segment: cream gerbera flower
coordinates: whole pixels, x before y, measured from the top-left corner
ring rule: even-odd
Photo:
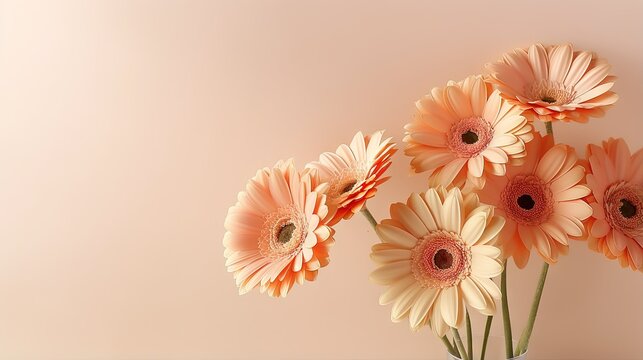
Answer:
[[[609,75],[610,66],[606,61],[597,58],[595,54],[584,51],[574,51],[571,44],[544,47],[540,44],[535,44],[526,49],[516,49],[512,52],[505,54],[499,62],[487,65],[491,73],[491,82],[497,85],[503,97],[513,104],[520,105],[525,111],[525,115],[531,120],[538,118],[544,121],[560,120],[586,122],[589,117],[601,117],[604,113],[604,109],[617,101],[618,96],[610,90],[614,83],[615,77]]]
[[[355,135],[349,147],[344,144],[339,146],[335,153],[326,152],[321,155],[319,161],[311,162],[305,167],[318,170],[321,182],[328,182],[329,188],[327,193],[328,203],[335,215],[329,224],[334,225],[342,219],[348,219],[361,210],[367,200],[375,195],[378,186],[390,178],[383,175],[391,164],[391,157],[397,151],[390,138],[382,140],[383,131],[378,131],[370,136],[364,136],[360,131]]]
[[[577,164],[577,157],[573,148],[563,144],[553,145],[552,137],[535,133],[534,140],[527,144],[525,163],[521,166],[508,166],[506,176],[489,178],[485,188],[478,192],[482,201],[496,206],[498,213],[506,218],[507,222],[499,237],[499,243],[503,244],[505,257],[512,256],[517,266],[521,269],[527,264],[532,246],[549,263],[555,263],[560,255],[568,253],[568,238],[582,236],[584,232],[583,220],[592,215],[592,208],[582,199],[590,193],[590,189],[579,183],[584,179],[585,171],[583,167]]]
[[[430,323],[433,330],[441,338],[450,327],[461,327],[465,313],[465,304],[487,315],[495,313],[496,301],[501,295],[495,283],[490,279],[502,273],[501,251],[493,244],[504,223],[504,218],[494,215],[493,207],[479,203],[476,194],[469,194],[463,198],[459,188],[453,188],[447,194],[443,187],[430,189],[424,194],[412,193],[406,204],[399,203],[391,205],[391,219],[384,220],[375,229],[382,242],[373,246],[371,257],[379,266],[370,276],[375,283],[389,286],[380,298],[380,305],[393,304],[391,319],[396,322],[408,317],[413,330]]]
[[[483,81],[482,76],[472,76],[459,83],[449,82],[446,88],[434,88],[431,93],[416,102],[417,112],[413,122],[406,125],[406,136],[403,141],[407,143],[405,154],[412,156],[411,167],[416,172],[427,172],[436,179],[438,185],[447,186],[452,183],[460,187],[468,177],[478,188],[484,185],[485,173],[504,176],[506,164],[524,157],[525,143],[532,139],[532,128],[521,114],[521,109],[504,101],[497,91],[492,91],[491,86]]]
[[[643,271],[643,148],[631,156],[629,148],[623,139],[614,139],[610,138],[601,145],[589,145],[587,151],[587,158],[589,165],[587,182],[592,191],[590,199],[590,204],[594,210],[593,215],[588,221],[589,239],[590,248],[602,253],[609,258],[618,258],[622,266]]]
[[[259,171],[248,183],[245,191],[239,193],[237,204],[229,209],[225,222],[226,231],[223,242],[225,247],[226,266],[229,272],[233,272],[240,294],[244,294],[256,287],[274,297],[285,297],[295,283],[301,284],[305,280],[315,280],[319,268],[326,266],[329,262],[329,247],[334,243],[332,230],[327,224],[329,211],[325,203],[326,185],[319,185],[319,181],[315,174],[309,171],[298,173],[291,161],[277,163],[273,169],[265,168]]]

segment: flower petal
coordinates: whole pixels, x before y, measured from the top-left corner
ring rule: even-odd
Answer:
[[[471,267],[472,273],[479,277],[492,278],[500,275],[503,269],[501,264],[497,261],[487,256],[477,253],[472,253]]]
[[[401,247],[406,249],[410,249],[414,247],[417,243],[417,238],[405,231],[397,227],[391,225],[383,224],[378,224],[376,227],[376,232],[382,241],[387,243],[394,244]]]

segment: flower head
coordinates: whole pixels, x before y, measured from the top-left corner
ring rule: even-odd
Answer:
[[[507,222],[499,237],[506,257],[513,257],[517,267],[522,268],[527,264],[532,245],[547,263],[556,263],[559,255],[568,253],[568,242],[570,238],[583,236],[584,230],[583,221],[592,214],[592,208],[582,199],[590,193],[590,188],[579,183],[584,179],[585,169],[577,163],[577,156],[572,148],[563,144],[554,145],[551,136],[542,137],[537,132],[533,141],[527,145],[527,156],[522,166],[508,166],[506,176],[490,178],[487,182],[485,189],[479,192],[481,200],[497,207],[498,213],[506,218]]]
[[[390,205],[391,219],[383,220],[375,229],[382,242],[373,246],[371,257],[379,266],[371,275],[372,281],[389,287],[380,297],[380,305],[393,304],[391,319],[396,322],[408,318],[412,328],[417,329],[430,323],[433,330],[438,336],[443,336],[449,327],[460,327],[463,322],[466,304],[487,315],[495,313],[496,299],[500,299],[500,291],[491,279],[502,272],[501,250],[493,244],[504,223],[504,218],[494,215],[493,207],[479,203],[477,195],[471,193],[463,197],[459,188],[453,188],[447,193],[443,187],[430,189],[424,194],[412,193],[406,204],[398,203]]]
[[[378,131],[370,136],[364,136],[360,131],[355,135],[349,147],[344,144],[339,146],[335,153],[326,152],[321,155],[319,161],[309,163],[306,167],[310,169],[316,169],[319,173],[321,181],[330,184],[327,192],[328,204],[335,215],[329,224],[334,225],[342,219],[348,219],[361,210],[367,200],[376,194],[378,186],[390,178],[383,175],[391,164],[391,157],[397,151],[390,138],[382,140],[383,131]]]
[[[592,217],[587,220],[589,235],[589,244],[591,248],[604,254],[609,258],[618,258],[622,266],[631,268],[635,270],[643,271],[643,148],[632,155],[626,142],[622,139],[614,139],[610,138],[601,145],[589,145],[587,149],[588,171],[587,182],[592,191],[589,201],[594,211]]]
[[[496,63],[487,65],[492,75],[489,81],[497,85],[503,97],[512,103],[521,106],[530,120],[539,119],[545,121],[559,120],[585,122],[591,117],[603,116],[605,107],[616,102],[619,97],[610,90],[614,83],[615,77],[609,75],[610,65],[592,53],[584,51],[574,51],[572,45],[559,45],[546,47],[540,44],[535,44],[526,49],[517,49],[504,55],[502,59]]]
[[[327,224],[329,212],[325,202],[326,184],[321,184],[315,173],[307,170],[299,174],[292,161],[280,161],[272,168],[261,169],[248,183],[245,190],[239,193],[238,202],[229,209],[225,222],[226,231],[223,241],[225,248],[226,265],[229,272],[233,272],[240,294],[244,294],[256,287],[274,297],[285,297],[295,283],[301,284],[305,280],[315,280],[319,268],[326,266],[329,262],[329,248],[334,243],[332,230]]]
[[[452,183],[460,187],[467,178],[480,188],[484,185],[485,173],[504,176],[506,164],[516,162],[524,156],[525,143],[532,139],[532,128],[521,114],[521,109],[504,101],[497,91],[492,91],[491,86],[483,81],[482,76],[472,76],[459,83],[449,82],[446,88],[434,88],[431,93],[416,102],[417,112],[413,121],[405,127],[406,133],[404,140],[407,144],[405,154],[412,156],[411,167],[416,172],[428,172],[435,180],[436,185],[447,186]]]

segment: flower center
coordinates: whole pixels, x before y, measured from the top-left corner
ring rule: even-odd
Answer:
[[[552,97],[548,96],[544,96],[541,100],[541,101],[546,102],[550,104],[555,103],[556,101],[556,99]]]
[[[520,224],[529,225],[537,225],[547,220],[553,211],[553,195],[548,186],[537,177],[533,175],[518,175],[511,179],[501,193],[501,203],[508,217]]]
[[[303,243],[308,231],[308,224],[305,215],[292,204],[280,208],[266,216],[259,241],[259,250],[262,256],[272,259],[281,259],[294,256],[301,250]]]
[[[289,223],[283,226],[282,226],[278,233],[277,237],[277,241],[282,244],[284,244],[292,240],[293,236],[293,232],[296,230],[296,226],[291,223]]]
[[[622,216],[628,219],[633,217],[636,215],[637,211],[637,207],[628,200],[626,199],[621,199],[621,205],[619,209],[619,212],[620,210]]]
[[[473,144],[477,142],[479,138],[478,139],[478,135],[470,130],[467,131],[467,132],[461,135],[462,141],[467,144]]]
[[[642,187],[623,181],[612,184],[608,187],[604,195],[604,208],[606,215],[606,219],[611,226],[616,229],[631,237],[643,236],[643,213],[638,209],[643,209],[643,187]]]
[[[329,182],[329,189],[327,195],[330,203],[337,205],[337,204],[341,204],[358,185],[362,181],[366,178],[367,174],[366,165],[363,166],[351,167],[343,169],[340,173],[334,176]]]
[[[482,117],[470,117],[455,122],[451,127],[448,134],[448,145],[451,151],[459,157],[469,158],[476,156],[486,148],[493,136],[493,130],[490,124]]]
[[[447,269],[451,267],[453,263],[453,255],[450,253],[445,249],[439,249],[435,254],[433,258],[433,260],[434,266],[441,270]]]
[[[454,286],[470,274],[471,258],[471,252],[470,248],[457,234],[441,230],[430,233],[419,240],[417,245],[412,249],[411,262],[412,272],[415,278],[421,286],[433,288],[442,288]]]
[[[342,190],[342,194],[345,193],[349,192],[354,188],[357,183],[356,179],[347,183]]]
[[[549,105],[563,105],[571,103],[575,96],[575,92],[572,87],[567,87],[563,84],[547,80],[541,80],[530,85],[526,90],[527,97],[535,102],[540,101],[548,104]]]
[[[519,196],[517,200],[517,204],[523,209],[527,210],[531,210],[534,206],[535,202],[532,197],[528,194],[524,194],[520,196]]]

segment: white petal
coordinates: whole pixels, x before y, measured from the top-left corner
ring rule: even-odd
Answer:
[[[448,326],[457,328],[459,324],[458,319],[461,315],[458,313],[465,310],[459,307],[460,301],[457,287],[447,287],[440,292],[440,298],[441,314],[445,322]]]
[[[411,251],[404,249],[389,249],[387,250],[381,250],[375,251],[371,253],[371,258],[374,262],[381,263],[389,263],[404,260],[409,260],[411,257]]]
[[[487,224],[486,228],[477,244],[481,245],[486,244],[495,240],[497,236],[500,232],[504,226],[506,221],[503,217],[499,216],[494,216],[491,221]]]
[[[425,194],[426,202],[432,214],[438,228],[443,228],[442,221],[443,206],[440,196],[434,188],[429,188]]]
[[[430,309],[435,300],[438,290],[435,288],[426,288],[418,297],[415,303],[411,309],[409,318],[411,326],[414,328],[419,326],[425,319],[428,315]]]
[[[486,309],[486,304],[484,296],[476,284],[469,278],[466,278],[461,281],[460,286],[462,293],[464,297],[465,303],[476,309]]]
[[[486,278],[475,277],[473,278],[478,285],[482,285],[487,292],[494,298],[496,299],[500,299],[501,297],[501,291],[498,286],[493,280]]]
[[[411,269],[410,262],[406,261],[400,261],[398,262],[390,263],[379,267],[371,273],[370,278],[374,283],[382,285],[387,285],[392,283],[399,279],[403,278],[411,273]]]
[[[401,279],[394,283],[380,296],[379,301],[379,305],[386,305],[394,301],[407,289],[416,282],[415,278],[411,275]]]
[[[443,318],[441,313],[441,309],[442,297],[439,291],[430,313],[431,321],[431,327],[434,333],[439,337],[444,336],[449,329]]]
[[[499,258],[501,255],[501,251],[499,247],[488,245],[476,245],[471,247],[472,254],[473,253],[474,253],[486,256],[495,259]]]
[[[410,249],[414,247],[417,243],[417,239],[409,233],[401,229],[391,225],[383,224],[378,224],[376,227],[376,232],[382,241],[388,243],[395,244],[401,247],[406,249]]]
[[[437,230],[437,226],[433,216],[430,211],[426,203],[421,196],[416,193],[412,193],[407,202],[407,204],[417,215],[424,224],[426,228],[430,231]]]
[[[461,236],[462,238],[467,244],[472,245],[476,243],[480,238],[484,231],[487,220],[487,215],[483,212],[479,212],[468,218],[464,225],[462,229]]]
[[[391,317],[392,321],[398,321],[406,316],[419,295],[424,289],[416,284],[412,284],[409,288],[407,288],[395,302],[392,309],[391,313]]]
[[[471,174],[475,177],[481,177],[483,173],[484,169],[484,159],[482,155],[478,154],[477,156],[473,157],[468,160],[468,169]]]
[[[445,230],[460,234],[461,229],[462,213],[462,205],[463,201],[461,191],[457,188],[453,188],[448,194],[444,202],[443,215],[442,221]]]
[[[415,237],[420,238],[428,234],[428,230],[422,221],[418,217],[406,204],[399,203],[395,203],[390,206],[391,217],[395,220],[399,222],[404,225],[405,229]]]
[[[471,267],[472,273],[479,277],[492,278],[497,276],[501,274],[503,269],[501,264],[497,261],[487,256],[476,253],[472,253]]]

